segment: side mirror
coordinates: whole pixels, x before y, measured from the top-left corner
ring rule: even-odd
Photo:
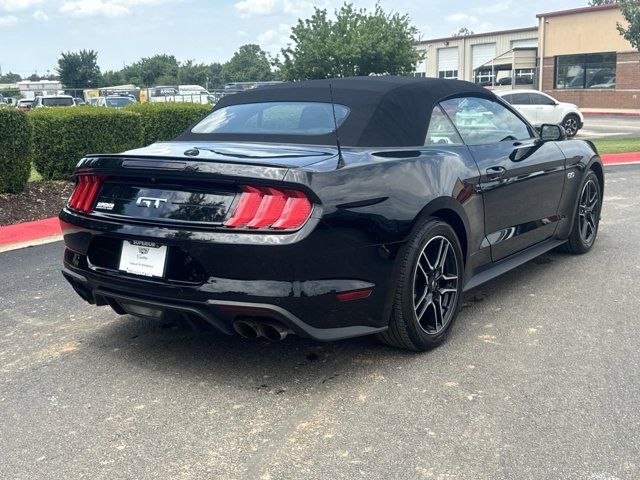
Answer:
[[[555,124],[543,124],[539,129],[542,142],[555,141],[559,141],[566,140],[567,137],[566,132],[562,126]]]

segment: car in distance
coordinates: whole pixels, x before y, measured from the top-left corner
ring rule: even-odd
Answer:
[[[560,102],[545,93],[539,91],[522,89],[524,90],[512,90],[495,92],[497,95],[514,106],[531,124],[538,126],[546,123],[551,124],[558,124],[563,126],[568,137],[574,137],[583,126],[584,122],[584,118],[582,113],[576,105],[564,102]]]
[[[36,96],[32,104],[32,108],[57,107],[64,107],[75,106],[74,97],[67,95],[49,95],[47,96]]]
[[[479,85],[453,80],[395,77],[366,77],[287,83],[224,96],[205,118],[173,140],[118,154],[94,154],[82,159],[75,170],[76,188],[60,215],[65,244],[63,274],[82,298],[95,305],[109,305],[118,313],[157,319],[178,314],[193,323],[207,323],[226,334],[279,340],[291,333],[324,341],[373,334],[392,346],[421,351],[443,343],[457,314],[462,293],[559,246],[577,255],[591,250],[597,235],[604,182],[602,162],[590,141],[567,140],[562,126],[545,124],[538,130],[507,103]]]
[[[107,96],[105,97],[99,97],[96,102],[95,106],[100,106],[112,108],[122,108],[126,106],[137,102],[134,98],[127,96]]]
[[[23,111],[27,111],[31,109],[33,104],[33,100],[27,99],[19,99],[17,102],[16,108]]]

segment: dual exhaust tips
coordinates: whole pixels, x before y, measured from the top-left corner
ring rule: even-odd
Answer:
[[[289,333],[294,333],[287,326],[275,321],[269,321],[261,322],[250,319],[245,319],[241,320],[236,320],[233,324],[234,329],[241,337],[248,339],[253,339],[264,338],[273,342],[277,342],[285,339]]]

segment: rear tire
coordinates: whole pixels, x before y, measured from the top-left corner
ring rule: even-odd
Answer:
[[[578,133],[580,126],[580,120],[578,116],[574,114],[569,114],[563,119],[562,125],[566,132],[568,138],[574,137]]]
[[[388,330],[377,335],[381,341],[393,347],[417,351],[424,351],[437,347],[445,341],[457,314],[462,292],[464,267],[461,246],[456,234],[450,225],[438,219],[429,218],[414,229],[413,235],[401,251],[399,261],[402,262],[399,273],[390,322]]]
[[[584,254],[591,250],[595,243],[599,225],[602,202],[600,184],[597,176],[592,170],[585,177],[580,188],[580,192],[573,226],[567,242],[562,248],[565,252],[575,254]]]

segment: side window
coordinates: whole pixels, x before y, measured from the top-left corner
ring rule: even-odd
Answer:
[[[429,126],[425,140],[425,145],[459,145],[463,143],[450,120],[443,111],[440,106],[436,106],[433,110],[430,121]]]
[[[555,102],[550,98],[544,95],[543,95],[536,93],[530,93],[529,95],[531,99],[531,104],[536,105],[555,105]]]
[[[511,102],[509,103],[516,105],[528,105],[532,103],[530,100],[530,95],[527,93],[519,93],[517,94],[513,94],[513,98]]]
[[[532,133],[524,122],[509,110],[500,104],[487,99],[475,97],[464,97],[451,99],[441,102],[442,107],[454,124],[466,144],[471,145],[480,145],[512,140],[522,140],[532,138]]]

